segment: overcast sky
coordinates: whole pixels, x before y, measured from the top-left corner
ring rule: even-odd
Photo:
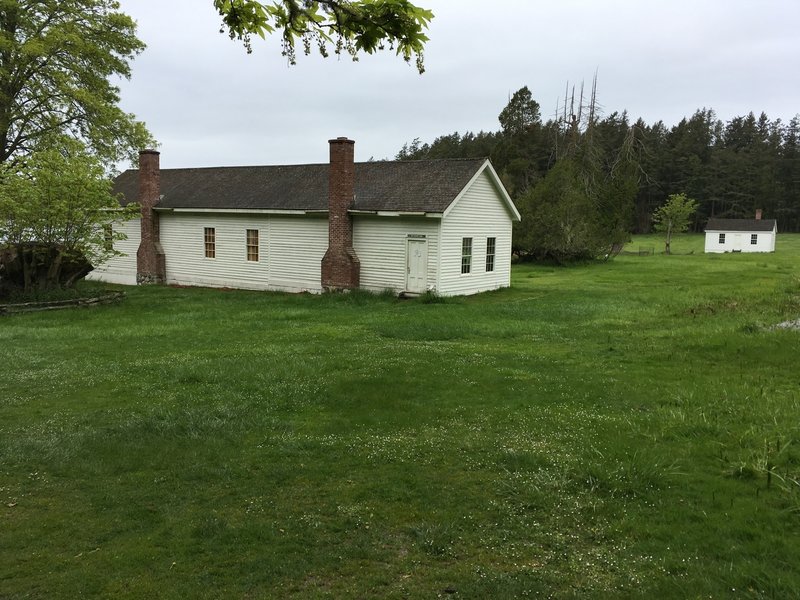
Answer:
[[[426,142],[447,133],[499,129],[497,117],[513,92],[527,84],[546,118],[552,116],[568,82],[590,86],[593,73],[598,72],[598,98],[604,114],[627,109],[632,118],[642,117],[649,123],[662,119],[669,127],[701,107],[712,107],[723,121],[752,111],[788,121],[800,111],[800,1],[794,0],[418,0],[414,3],[433,10],[423,76],[391,52],[359,59],[298,55],[298,65],[290,67],[280,55],[279,38],[253,41],[253,54],[218,31],[220,22],[211,0],[121,0],[121,8],[138,22],[138,34],[148,47],[134,62],[131,80],[120,82],[123,108],[145,122],[160,144],[162,167],[316,163],[328,161],[328,138],[346,136],[356,141],[356,160],[393,158],[402,145],[417,137]]]

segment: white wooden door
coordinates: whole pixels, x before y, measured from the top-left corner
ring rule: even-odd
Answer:
[[[427,241],[424,239],[407,239],[407,268],[406,291],[413,293],[422,293],[426,291],[427,287]]]
[[[743,247],[742,238],[742,234],[738,233],[734,233],[734,237],[732,249],[734,251],[742,251]]]

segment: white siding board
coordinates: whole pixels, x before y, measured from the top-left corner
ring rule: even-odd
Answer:
[[[512,216],[493,184],[488,174],[483,172],[450,210],[442,222],[440,256],[439,293],[446,295],[471,294],[510,286],[510,275],[512,226]],[[462,241],[464,237],[472,237],[472,268],[469,274],[461,274],[461,259]],[[495,271],[485,272],[487,237],[496,237]]]
[[[424,236],[427,243],[427,287],[444,295],[472,294],[510,285],[512,214],[487,171],[478,175],[448,210],[444,218],[397,216],[354,215],[354,247],[361,263],[361,287],[375,291],[390,289],[399,293],[406,288],[408,238]],[[321,292],[321,262],[328,244],[328,224],[325,215],[232,214],[209,212],[164,212],[160,214],[160,243],[166,255],[166,282],[170,284],[241,288],[247,289]],[[91,278],[135,285],[137,251],[140,239],[139,219],[121,225],[129,238],[116,244],[127,256],[113,258],[96,269]],[[473,238],[472,270],[470,274],[461,275],[461,249],[464,236]],[[246,229],[259,230],[259,261],[247,261]],[[207,226],[215,229],[215,258],[205,258],[204,230]],[[489,237],[496,238],[495,271],[486,273],[486,243]]]
[[[163,214],[160,223],[161,244],[166,256],[166,279],[169,284],[272,290],[301,291],[320,291],[320,263],[327,244],[327,223],[324,219],[300,217],[276,217],[264,215],[186,214]],[[246,253],[246,229],[257,229],[259,233],[259,261],[248,261]],[[215,258],[205,258],[204,231],[207,226],[215,228]]]
[[[775,231],[755,231],[749,232],[739,231],[735,232],[718,230],[707,230],[705,237],[705,247],[704,251],[707,253],[723,253],[727,252],[740,251],[744,253],[759,252],[774,252],[776,235]],[[725,233],[725,244],[719,244],[719,234]],[[751,234],[757,234],[757,244],[751,244]],[[737,241],[736,235],[740,236]]]
[[[270,217],[269,243],[271,288],[292,291],[306,291],[321,292],[321,262],[328,245],[328,218],[312,217]]]
[[[406,286],[407,252],[407,242],[409,235],[426,236],[428,257],[427,284],[428,289],[435,289],[437,284],[439,239],[438,231],[440,223],[439,219],[419,217],[378,217],[357,215],[354,219],[354,249],[360,261],[360,287],[373,291],[381,291],[391,289],[398,293],[404,291]]]
[[[113,224],[113,231],[125,233],[127,239],[114,241],[114,249],[123,253],[123,256],[115,256],[96,266],[94,270],[88,274],[85,279],[117,284],[136,285],[136,277],[137,261],[136,257],[141,237],[140,219],[133,219],[120,223]]]

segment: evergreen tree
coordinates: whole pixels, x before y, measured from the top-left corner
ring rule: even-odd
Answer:
[[[603,252],[607,245],[599,236],[595,223],[591,217],[595,212],[593,204],[581,182],[580,167],[573,158],[564,158],[559,160],[539,184],[518,200],[522,221],[515,224],[514,245],[524,256],[539,260],[552,260],[560,264],[576,260],[586,260],[595,258]]]
[[[507,105],[501,112],[498,118],[502,128],[502,132],[506,135],[518,135],[523,133],[533,126],[541,123],[540,112],[540,106],[532,97],[530,90],[525,86],[513,94]]]
[[[406,158],[484,156],[488,154],[513,199],[521,206],[531,202],[531,190],[542,184],[553,167],[567,157],[571,162],[547,188],[562,186],[566,171],[577,175],[584,196],[590,200],[587,218],[603,225],[610,241],[622,239],[628,230],[644,233],[650,230],[653,212],[665,203],[670,194],[683,192],[699,201],[688,228],[701,232],[710,216],[752,218],[756,208],[763,208],[766,216],[777,219],[780,231],[800,231],[800,114],[785,124],[762,113],[734,117],[723,124],[711,109],[703,108],[669,128],[661,120],[649,125],[639,118],[632,125],[625,111],[600,118],[593,106],[594,90],[588,103],[582,93],[564,101],[562,115],[543,123],[538,115],[539,109],[526,87],[516,91],[500,115],[501,131],[490,133],[442,136],[429,145],[416,140],[397,155]],[[517,226],[518,239],[525,241],[524,225]],[[571,206],[580,205],[569,187]],[[531,244],[520,242],[520,249]]]
[[[635,201],[635,215],[633,231],[642,233],[650,231],[652,213],[664,200],[666,196],[663,183],[664,179],[664,173],[668,160],[667,128],[661,120],[649,127],[641,118],[633,126],[634,144],[634,150],[639,168],[640,180]]]
[[[800,231],[800,114],[791,119],[782,134],[782,143],[777,173],[780,184],[778,200],[775,211],[775,216],[778,220],[778,224],[782,229],[790,231]]]
[[[614,113],[604,120],[597,117],[594,84],[592,94],[586,106],[579,100],[575,118],[562,119],[559,133],[558,158],[553,168],[531,192],[522,198],[530,219],[525,219],[517,226],[520,242],[529,245],[521,248],[535,258],[551,258],[561,263],[577,259],[607,258],[620,249],[629,236],[634,202],[638,186],[638,169],[634,152],[635,138],[627,120],[627,115]]]

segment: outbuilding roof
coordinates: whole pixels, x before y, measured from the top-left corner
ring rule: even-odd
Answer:
[[[776,226],[776,220],[772,219],[736,219],[714,218],[709,218],[705,231],[719,231],[762,232],[773,231]]]
[[[178,209],[254,209],[327,211],[329,164],[304,165],[160,169],[160,207]],[[487,159],[444,159],[416,161],[384,161],[355,163],[355,198],[353,210],[376,211],[443,213],[485,164]],[[114,192],[123,194],[122,204],[136,201],[138,196],[138,170],[130,169],[115,178]]]

